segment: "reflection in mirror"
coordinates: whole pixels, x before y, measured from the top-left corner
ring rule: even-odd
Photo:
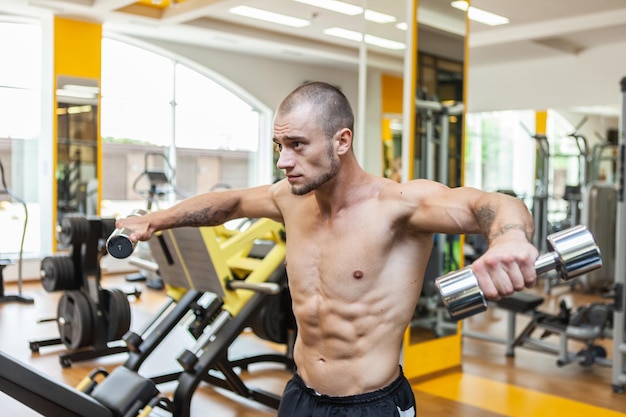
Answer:
[[[98,139],[98,96],[99,88],[96,80],[75,77],[59,76],[57,80],[56,98],[57,102],[56,114],[57,118],[57,164],[55,173],[57,184],[57,220],[61,219],[65,213],[76,212],[88,214],[96,214],[97,210],[98,188],[97,171]]]
[[[412,178],[424,178],[437,181],[452,187],[461,186],[463,125],[464,61],[465,37],[459,33],[465,33],[465,22],[461,21],[462,25],[456,34],[432,28],[421,22],[418,28],[418,47],[416,71],[415,118],[415,130],[412,146]],[[458,326],[456,322],[451,321],[442,303],[440,295],[434,285],[436,278],[450,271],[459,269],[462,264],[461,260],[460,237],[456,235],[436,234],[434,238],[433,247],[426,269],[421,296],[411,323],[410,342],[414,344],[457,333]]]
[[[383,114],[382,124],[383,136],[383,175],[397,182],[401,182],[401,171],[402,157],[401,153],[402,145],[402,115],[396,114]]]

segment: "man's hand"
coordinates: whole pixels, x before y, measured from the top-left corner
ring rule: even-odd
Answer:
[[[120,229],[124,228],[133,232],[128,234],[128,238],[134,243],[141,241],[148,241],[154,232],[150,227],[151,222],[150,222],[152,214],[146,214],[141,216],[131,216],[124,218],[117,219],[115,224],[116,228]]]
[[[538,256],[538,250],[529,242],[521,231],[510,231],[497,237],[490,242],[489,248],[482,256],[472,263],[471,268],[486,299],[497,301],[501,298],[535,285],[537,277],[534,264]]]

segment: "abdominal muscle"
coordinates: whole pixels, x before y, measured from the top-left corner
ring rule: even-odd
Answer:
[[[321,328],[306,331],[307,326],[300,326],[294,352],[294,359],[297,365],[297,371],[307,385],[319,393],[334,396],[345,396],[374,391],[388,385],[399,376],[399,356],[401,337],[388,330],[384,330],[379,327],[371,330],[371,335],[354,335],[349,331],[344,334],[340,333],[342,328],[346,328],[350,325],[337,317],[329,316],[327,320],[336,320],[331,329],[325,331]]]
[[[359,271],[327,285],[319,277],[307,276],[308,283],[317,283],[302,289],[294,275],[289,275],[292,289],[293,307],[298,326],[298,335],[294,349],[294,358],[298,373],[307,385],[319,393],[332,396],[346,396],[374,391],[387,386],[398,377],[400,354],[404,331],[412,316],[421,287],[421,273],[415,269],[409,272],[403,268],[395,268],[395,274],[384,280],[377,273],[375,278],[365,270],[363,278],[357,278]]]

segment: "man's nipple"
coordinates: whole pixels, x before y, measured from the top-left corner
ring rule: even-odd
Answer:
[[[355,270],[353,273],[353,276],[355,279],[359,279],[363,278],[363,272],[359,270]]]

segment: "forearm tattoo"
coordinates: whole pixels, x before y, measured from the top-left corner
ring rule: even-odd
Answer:
[[[478,223],[480,227],[483,231],[485,235],[489,232],[493,224],[495,217],[495,211],[487,207],[481,207],[478,211],[476,215]]]
[[[215,209],[211,206],[210,206],[203,209],[186,214],[183,218],[179,219],[184,226],[196,227],[221,225],[229,219],[229,211],[221,209]]]
[[[503,226],[498,230],[492,231],[493,223],[495,219],[495,212],[492,208],[484,207],[477,211],[477,220],[489,243],[496,238],[512,230],[519,230],[525,233],[526,237],[530,241],[526,227],[522,224],[507,224]]]

